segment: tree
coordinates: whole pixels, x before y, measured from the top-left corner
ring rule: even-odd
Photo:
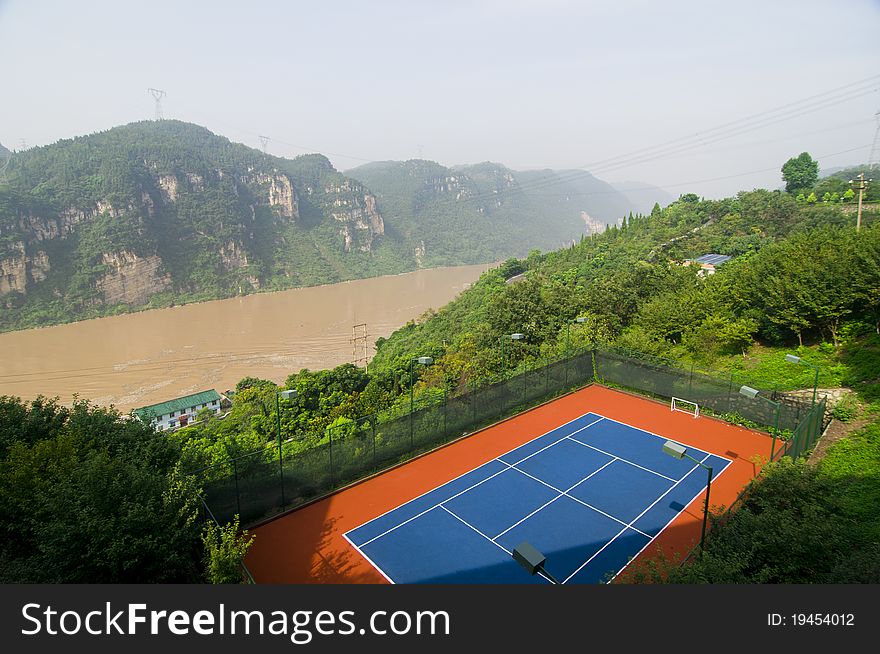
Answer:
[[[252,545],[255,536],[249,534],[247,530],[239,533],[239,516],[235,515],[234,520],[224,526],[217,525],[212,521],[208,522],[203,532],[202,537],[205,549],[205,575],[208,581],[213,584],[237,584],[244,583],[242,565],[242,560]]]
[[[818,179],[819,166],[817,161],[813,160],[809,153],[803,152],[799,156],[789,159],[783,166],[781,170],[783,179],[786,183],[786,192],[793,193],[802,189],[807,189],[813,187],[816,183]]]
[[[198,491],[193,477],[180,474],[176,444],[138,421],[125,420],[114,410],[94,407],[83,401],[75,401],[72,408],[61,411],[50,403],[21,404],[14,398],[0,398],[6,409],[0,417],[0,433],[14,434],[0,458],[0,582],[61,583],[181,582],[193,579],[193,563],[198,557]],[[28,427],[15,436],[14,429],[20,419]]]

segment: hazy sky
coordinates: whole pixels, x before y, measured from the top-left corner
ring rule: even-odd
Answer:
[[[0,0],[0,58],[3,82],[0,103],[0,142],[12,149],[43,144],[154,116],[148,86],[165,90],[164,116],[198,123],[233,140],[260,148],[259,134],[270,136],[269,152],[285,157],[320,150],[342,170],[369,160],[427,158],[449,165],[493,160],[517,169],[586,167],[605,180],[638,180],[663,186],[676,195],[689,191],[714,197],[760,186],[774,188],[780,184],[779,168],[786,159],[807,149],[825,167],[868,161],[880,98],[880,0],[607,1],[511,0],[273,2],[265,1]],[[678,139],[690,149],[664,148],[652,162],[629,156],[613,165],[599,162]],[[875,80],[799,102],[872,76]],[[717,134],[708,130],[758,114]],[[788,115],[762,113],[789,104]],[[830,106],[807,113],[821,101]]]

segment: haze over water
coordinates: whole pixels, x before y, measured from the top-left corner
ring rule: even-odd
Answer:
[[[477,279],[491,264],[477,265],[423,270],[401,275],[358,280],[331,285],[260,294],[99,319],[47,328],[0,334],[0,395],[16,395],[28,400],[42,394],[69,403],[74,394],[102,405],[113,404],[123,411],[211,388],[222,392],[247,375],[280,382],[301,368],[326,369],[353,360],[352,326],[367,323],[369,354],[373,353],[373,343],[429,309],[439,309]]]

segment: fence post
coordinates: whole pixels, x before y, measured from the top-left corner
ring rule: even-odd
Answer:
[[[372,415],[369,418],[371,426],[372,438],[372,469],[376,470],[376,425],[377,421]]]
[[[600,378],[598,364],[597,349],[593,348],[595,349],[591,349],[592,378],[592,382],[598,382]]]
[[[729,413],[731,412],[731,400],[733,385],[733,381],[734,373],[731,371],[727,399],[727,405],[726,412]]]
[[[331,489],[334,485],[334,476],[332,450],[333,434],[332,427],[328,430],[329,440],[328,438],[329,460],[330,483]]]
[[[474,426],[476,423],[476,382],[472,381],[471,395],[472,401],[472,422],[469,431],[473,431]]]
[[[688,398],[689,400],[692,396],[692,386],[694,366],[694,363],[692,362],[690,369],[688,384]]]
[[[445,387],[443,390],[443,403],[442,407],[443,419],[443,436],[444,442],[448,440],[447,421],[448,399],[447,393]]]
[[[239,516],[241,516],[240,497],[239,483],[238,481],[237,466],[236,459],[232,459],[235,483],[236,493],[236,500],[237,512]]]

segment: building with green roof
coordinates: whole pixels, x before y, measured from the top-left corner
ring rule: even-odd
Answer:
[[[151,425],[159,431],[170,430],[185,426],[195,419],[196,414],[203,409],[208,408],[215,413],[219,413],[221,409],[221,397],[216,390],[213,389],[177,398],[160,403],[135,409],[133,413],[143,422]]]

